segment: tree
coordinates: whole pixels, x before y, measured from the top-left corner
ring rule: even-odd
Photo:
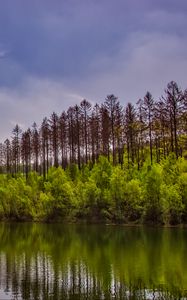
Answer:
[[[167,112],[167,108],[164,102],[161,98],[159,101],[155,103],[154,116],[154,123],[156,123],[155,125],[156,137],[158,142],[156,143],[157,157],[157,162],[161,161],[160,160],[161,155],[163,155],[164,158],[166,158],[167,152],[167,139],[168,125]],[[159,152],[163,151],[162,152],[162,153]]]
[[[130,103],[128,103],[126,108],[125,111],[125,127],[126,139],[127,147],[128,163],[128,167],[131,161],[132,163],[133,165],[135,161],[136,149],[136,136],[137,132],[136,125],[137,127],[136,112],[134,106]]]
[[[181,107],[183,98],[183,94],[181,89],[178,86],[176,82],[172,81],[169,83],[168,83],[166,91],[165,89],[166,94],[166,98],[165,100],[169,114],[170,124],[171,144],[171,149],[173,153],[174,151],[176,156],[178,159],[179,151],[178,138],[179,120],[181,111]]]
[[[49,120],[50,129],[51,145],[53,155],[54,165],[56,167],[58,167],[58,152],[59,148],[58,139],[58,117],[56,113],[54,112],[53,112]]]
[[[113,164],[115,164],[116,160],[116,134],[115,128],[116,130],[117,113],[119,109],[119,103],[118,98],[111,94],[112,95],[108,95],[105,100],[104,105],[106,108],[107,109],[110,122],[110,130],[111,138],[112,148]]]
[[[47,118],[44,118],[42,123],[40,131],[41,135],[41,139],[42,155],[42,163],[43,175],[44,179],[46,177],[46,173],[48,173],[49,165],[49,145],[50,137],[49,124]]]
[[[152,165],[153,157],[153,150],[152,133],[152,125],[153,117],[154,105],[154,101],[152,96],[150,92],[147,92],[144,98],[143,106],[143,110],[144,110],[147,123],[148,127],[149,134],[149,138],[150,156],[151,163]]]
[[[4,144],[2,143],[0,143],[0,174],[4,172],[4,168],[5,158]]]
[[[145,161],[144,149],[144,145],[146,140],[145,135],[146,126],[144,118],[143,101],[142,99],[139,99],[137,103],[137,114],[138,138],[138,146],[137,153],[138,167],[138,171],[140,168],[140,166],[142,166],[144,161]]]
[[[37,127],[37,125],[34,121],[32,128],[33,126],[32,135],[32,150],[34,162],[34,171],[38,172],[39,170],[39,162],[40,146],[40,137]]]
[[[92,113],[90,119],[90,125],[89,123],[90,131],[91,146],[92,158],[92,163],[94,164],[96,160],[97,162],[99,157],[100,151],[100,145],[101,141],[100,134],[100,108],[98,104],[96,104],[93,108]]]
[[[73,107],[69,107],[68,111],[67,112],[68,130],[68,137],[69,153],[70,163],[75,163],[76,159],[75,155],[76,151],[76,144],[75,127],[75,111]]]
[[[67,165],[67,115],[65,111],[64,110],[59,118],[58,122],[59,130],[59,143],[61,154],[61,166],[65,169]]]
[[[107,157],[108,157],[108,160],[110,160],[110,119],[109,114],[107,109],[103,104],[100,109],[101,127],[101,144],[102,154]]]
[[[155,164],[156,165],[150,166],[148,167],[146,175],[144,179],[145,183],[145,188],[144,186],[145,193],[144,197],[145,201],[146,211],[145,216],[145,220],[154,224],[163,222],[163,207],[161,193],[162,176],[163,176],[161,167],[160,166]]]
[[[116,147],[116,152],[118,152],[118,163],[120,163],[122,167],[123,163],[124,145],[124,131],[123,116],[123,112],[122,107],[118,101],[118,103],[116,107],[116,111],[115,128],[115,134],[117,149]]]
[[[20,170],[20,143],[21,133],[22,131],[18,124],[17,123],[12,132],[13,133],[12,142],[12,151],[13,167],[13,171],[15,174],[19,172]]]
[[[11,143],[9,139],[6,139],[4,143],[5,147],[5,156],[6,172],[7,174],[11,173],[11,156],[12,155],[11,151],[12,153],[11,148]]]
[[[27,179],[28,177],[29,171],[31,171],[31,132],[29,128],[28,130],[22,133],[21,144],[21,153],[23,165],[23,171],[25,174]]]
[[[76,124],[75,128],[76,136],[75,134],[76,138],[77,150],[77,154],[78,168],[81,169],[81,110],[79,106],[77,105],[76,104],[74,108],[75,110],[75,120]]]
[[[181,114],[182,128],[183,146],[183,150],[187,151],[187,88],[183,93],[182,110],[183,110]],[[186,153],[184,154],[185,156],[186,158]]]
[[[91,105],[92,104],[85,99],[81,101],[80,106],[83,117],[83,131],[84,139],[83,137],[85,149],[85,162],[87,165],[88,159],[88,133],[89,125],[88,127],[89,122],[91,106]]]

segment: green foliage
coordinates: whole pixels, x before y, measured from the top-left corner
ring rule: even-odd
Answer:
[[[133,179],[127,183],[126,188],[126,193],[127,211],[127,217],[128,217],[130,221],[138,220],[141,218],[143,211],[143,193],[140,181],[136,179]]]
[[[164,182],[167,184],[175,184],[178,176],[179,176],[179,162],[178,164],[175,156],[172,152],[165,161],[164,159],[163,162],[162,167],[163,165],[163,170]]]
[[[156,164],[152,166],[148,166],[147,171],[147,173],[145,179],[144,192],[145,196],[145,220],[152,223],[162,223],[162,213],[161,192],[161,184],[163,179],[162,170],[160,165]]]
[[[185,223],[187,222],[187,171],[186,173],[182,173],[179,177],[178,182],[180,194],[182,199],[183,207],[183,211],[182,218]]]
[[[23,220],[50,220],[54,221],[61,220],[79,220],[129,223],[133,222],[138,223],[146,222],[154,224],[177,224],[187,222],[187,161],[181,158],[177,159],[171,154],[167,159],[163,159],[160,164],[153,163],[151,166],[147,160],[139,171],[134,165],[126,169],[120,165],[112,166],[106,157],[100,157],[98,163],[92,167],[90,164],[84,165],[80,171],[75,164],[70,165],[65,171],[60,167],[56,168],[50,167],[46,181],[35,172],[29,173],[27,179],[19,173],[16,177],[0,175],[0,218]]]
[[[19,219],[30,219],[32,215],[32,206],[31,199],[32,191],[30,186],[26,185],[25,180],[23,177],[18,177],[17,179],[13,178],[8,181],[8,186],[9,187],[4,190],[4,199],[0,199],[4,209],[5,215],[6,216],[11,218],[12,217]]]
[[[68,167],[66,172],[72,181],[75,181],[78,177],[79,173],[78,171],[78,167],[75,163],[71,163]]]
[[[182,198],[180,194],[179,187],[176,183],[176,185],[167,186],[166,184],[163,184],[161,188],[161,195],[163,203],[164,213],[164,220],[166,224],[168,223],[172,225],[178,224],[181,222],[181,218],[184,206],[182,202]]]
[[[123,202],[124,202],[124,197],[125,183],[126,185],[125,179],[125,175],[123,170],[119,167],[114,167],[111,177],[110,182],[110,190],[111,196],[113,203],[117,210],[120,210]]]
[[[73,187],[73,183],[69,179],[66,173],[63,169],[59,167],[60,168],[51,168],[49,172],[48,179],[48,180],[44,185],[44,191],[51,197],[48,197],[52,200],[50,201],[51,207],[51,213],[50,217],[55,218],[60,216],[64,216],[68,213],[71,212],[72,208],[76,206],[76,200],[74,196]]]
[[[111,199],[113,206],[113,210],[115,214],[115,219],[121,222],[125,222],[139,219],[141,216],[141,205],[142,193],[140,185],[140,181],[137,179],[132,179],[129,181],[127,181],[128,176],[125,176],[125,172],[119,167],[115,167],[112,173],[111,179],[110,182],[110,193]]]
[[[91,173],[91,177],[96,183],[97,187],[104,189],[109,187],[111,172],[112,174],[112,167],[107,158],[102,156],[99,159],[99,160],[98,164],[94,165],[94,166]]]
[[[84,183],[82,191],[81,198],[82,196],[81,203],[81,215],[84,215],[88,217],[92,216],[97,216],[99,213],[99,203],[101,195],[101,191],[100,188],[97,187],[95,181],[91,180],[87,181],[89,182]],[[78,192],[79,194],[79,191]]]

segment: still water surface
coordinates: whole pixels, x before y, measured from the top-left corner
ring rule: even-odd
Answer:
[[[170,229],[152,228],[129,228],[121,226],[79,225],[29,224],[0,224],[0,299],[100,299],[187,299],[187,229],[174,228]]]

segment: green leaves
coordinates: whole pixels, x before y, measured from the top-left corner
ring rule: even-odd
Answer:
[[[99,159],[99,160],[98,164],[94,165],[93,169],[91,173],[91,177],[96,183],[96,185],[102,189],[107,188],[109,188],[110,178],[110,177],[112,173],[112,167],[107,158],[103,156],[102,155]]]
[[[85,165],[80,171],[75,164],[65,170],[60,167],[56,168],[53,167],[49,169],[47,179],[45,180],[35,172],[29,173],[27,179],[21,174],[15,178],[8,176],[0,175],[0,218],[16,219],[21,220],[67,220],[84,219],[89,221],[118,222],[127,223],[132,222],[139,223],[146,222],[154,224],[178,224],[182,222],[187,222],[187,162],[183,159],[176,160],[175,156],[171,155],[166,159],[162,160],[161,164],[156,164],[150,165],[147,161],[139,171],[133,167],[124,170],[120,165],[112,166],[106,157],[100,157],[98,163],[93,166]]]
[[[163,184],[161,188],[161,195],[163,206],[163,213],[164,223],[173,225],[178,224],[181,222],[182,213],[184,208],[184,204],[182,202],[182,196],[181,196],[178,184],[168,186],[165,184]]]

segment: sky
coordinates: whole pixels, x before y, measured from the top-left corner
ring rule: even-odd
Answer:
[[[163,94],[168,82],[175,80],[183,90],[187,87],[187,0],[181,0],[34,0],[30,1],[22,0],[1,0],[0,5],[0,142],[11,136],[12,130],[17,123],[25,130],[35,122],[40,125],[44,116],[49,117],[54,110],[58,115],[70,106],[78,103],[85,98],[93,104],[103,102],[108,94],[115,94],[124,106],[129,102],[136,103],[139,98],[143,98],[147,91],[151,92],[156,101]]]

